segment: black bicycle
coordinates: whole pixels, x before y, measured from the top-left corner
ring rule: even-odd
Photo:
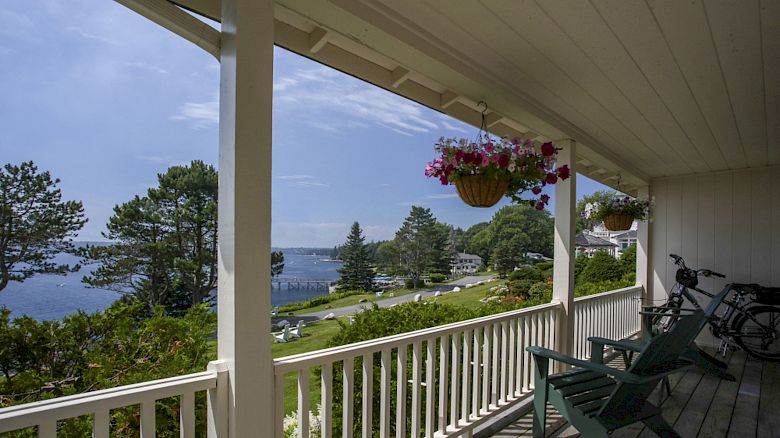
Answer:
[[[780,306],[780,288],[766,287],[756,284],[731,283],[726,286],[731,293],[725,295],[721,304],[726,304],[726,309],[721,316],[713,316],[708,322],[713,335],[721,339],[720,351],[724,356],[728,350],[733,349],[734,342],[751,356],[766,360],[780,362]],[[682,257],[670,253],[671,261],[677,266],[676,283],[670,291],[668,300],[660,309],[667,314],[655,317],[652,323],[656,329],[665,330],[676,320],[686,300],[697,309],[702,308],[690,291],[691,289],[711,298],[716,295],[705,291],[698,287],[699,276],[725,278],[725,275],[706,269],[693,269],[686,266]]]

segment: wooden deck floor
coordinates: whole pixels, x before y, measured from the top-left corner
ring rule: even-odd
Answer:
[[[729,358],[729,371],[738,378],[736,382],[725,381],[694,369],[671,376],[672,394],[663,398],[659,386],[651,396],[651,400],[661,406],[664,417],[682,437],[697,437],[708,438],[731,437],[745,438],[756,437],[780,438],[780,364],[760,361],[745,355],[742,351],[737,351]],[[553,408],[548,405],[546,436],[555,437],[577,437],[581,436],[575,428],[567,424]],[[528,413],[495,435],[494,438],[531,437],[531,413]],[[612,433],[613,438],[656,437],[653,432],[645,429],[640,422]]]

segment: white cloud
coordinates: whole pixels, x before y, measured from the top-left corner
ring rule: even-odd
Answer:
[[[80,27],[76,26],[70,26],[65,29],[76,34],[83,38],[101,42],[112,45],[119,45],[117,42],[109,38],[87,32]]]
[[[442,126],[447,129],[451,131],[455,131],[463,133],[468,133],[469,131],[465,128],[461,126],[456,125],[447,121],[442,121]]]
[[[174,120],[190,120],[192,129],[200,129],[219,124],[219,103],[216,97],[213,100],[205,102],[191,102],[185,103],[179,106],[177,114],[171,117]]]
[[[278,176],[275,178],[282,180],[301,180],[312,179],[315,177],[311,175],[280,175],[282,176]]]
[[[126,62],[122,64],[127,67],[139,70],[147,71],[159,74],[163,74],[166,75],[170,73],[170,72],[160,67],[146,63],[142,62]]]
[[[329,185],[325,183],[313,181],[306,181],[302,180],[300,181],[296,181],[296,184],[300,186],[307,187],[329,187]]]
[[[290,87],[295,85],[298,81],[292,78],[282,78],[273,82],[273,92],[280,92],[285,90]]]
[[[324,131],[335,133],[357,128],[368,128],[372,126],[381,126],[403,135],[409,136],[415,133],[426,133],[439,129],[439,125],[428,118],[423,107],[402,97],[376,87],[367,86],[360,81],[323,66],[312,68],[300,68],[277,80],[274,86],[276,110],[293,114],[297,120]]]

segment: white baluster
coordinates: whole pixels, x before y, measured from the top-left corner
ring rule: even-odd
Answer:
[[[331,362],[328,362],[322,365],[321,374],[321,413],[320,411],[321,438],[332,438],[332,384],[333,380],[332,369],[333,367]]]
[[[342,434],[343,438],[352,438],[353,434],[354,414],[354,397],[353,393],[354,389],[354,358],[348,358],[343,360],[343,425]]]
[[[309,420],[310,401],[309,378],[309,368],[298,371],[298,438],[309,438],[310,433],[309,432],[310,427]]]
[[[362,435],[364,438],[373,436],[372,429],[373,386],[373,354],[369,353],[362,356],[363,361],[362,372],[363,399],[362,402]]]

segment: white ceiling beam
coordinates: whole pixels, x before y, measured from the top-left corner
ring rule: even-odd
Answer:
[[[218,22],[221,22],[221,0],[167,0],[185,9],[197,14]]]
[[[397,88],[404,82],[409,79],[410,71],[400,66],[396,68],[391,72],[392,82],[392,87]]]
[[[447,90],[441,94],[440,103],[440,108],[445,109],[452,105],[454,103],[458,101],[459,95],[449,90]]]
[[[207,24],[198,19],[167,0],[114,0],[163,27],[202,48],[219,60],[220,54],[221,37],[219,32]]]
[[[495,126],[504,120],[503,116],[497,113],[490,113],[485,116],[485,123],[487,127],[487,128],[491,128]]]
[[[325,45],[328,41],[329,37],[329,32],[322,28],[316,27],[309,36],[309,53],[315,54],[321,50]]]

